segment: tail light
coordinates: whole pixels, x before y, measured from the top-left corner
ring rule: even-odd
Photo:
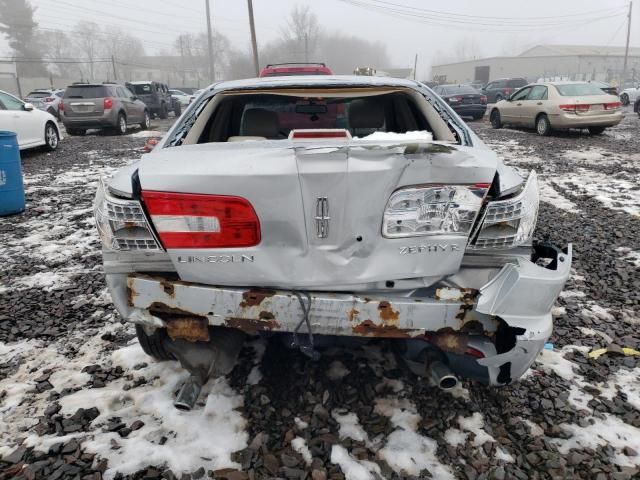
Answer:
[[[560,109],[566,112],[571,113],[581,113],[586,112],[590,110],[591,106],[590,104],[564,104],[559,106]]]
[[[462,101],[463,100],[462,97],[456,96],[454,97],[449,97],[448,99],[449,103],[458,103]]]
[[[350,133],[344,129],[295,129],[290,132],[289,137],[290,140],[325,139],[351,139]]]
[[[383,218],[382,235],[387,238],[416,237],[420,236],[453,234],[468,235],[471,230],[484,198],[489,188],[489,184],[477,184],[475,185],[433,185],[405,188],[398,190],[392,194],[388,201]]]
[[[481,95],[480,100],[481,104],[486,104],[487,102],[487,96],[485,95]]]
[[[475,230],[469,245],[471,249],[494,249],[509,248],[521,245],[531,240],[536,225],[539,203],[539,194],[537,176],[532,170],[523,189],[518,195],[509,199],[488,202],[481,220]]]
[[[108,189],[102,179],[99,184],[94,204],[94,214],[99,235],[105,247],[112,250],[143,251],[157,251],[162,250],[154,235],[150,229],[140,202],[133,200],[117,198],[109,194]]]
[[[111,109],[113,106],[113,99],[111,98],[105,98],[103,102],[103,106],[105,110]]]
[[[514,91],[513,88],[504,88],[504,93],[507,95],[509,95]]]
[[[607,110],[616,110],[620,108],[622,104],[620,103],[622,102],[613,102],[609,103],[605,103],[604,105],[604,109]]]
[[[49,103],[54,101],[55,99],[55,97],[46,97],[45,99],[44,97],[44,102],[48,102]]]
[[[64,111],[64,103],[62,100],[59,104],[59,111]]]
[[[261,235],[259,220],[251,204],[244,198],[232,196],[176,193],[152,191],[142,191],[142,197],[163,246],[168,249],[250,247],[259,244]]]

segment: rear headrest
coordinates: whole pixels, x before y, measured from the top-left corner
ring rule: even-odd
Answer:
[[[381,128],[384,124],[384,110],[383,105],[378,101],[364,98],[362,99],[357,99],[350,102],[348,111],[349,121],[349,125],[351,128],[362,129],[376,129]]]
[[[260,108],[252,108],[245,111],[242,118],[241,133],[242,136],[253,136],[269,138],[274,138],[278,136],[279,132],[279,124],[277,112],[272,111]]]

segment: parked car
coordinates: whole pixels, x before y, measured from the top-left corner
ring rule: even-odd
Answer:
[[[190,87],[174,87],[174,89],[185,93],[188,95],[192,95],[197,89],[198,88]]]
[[[158,117],[162,119],[168,118],[168,112],[173,111],[175,116],[179,116],[181,112],[180,104],[173,101],[168,87],[163,83],[152,81],[136,81],[126,83],[126,86],[142,101],[146,104],[148,109],[153,117]]]
[[[634,104],[634,112],[636,112],[640,118],[640,96],[638,96],[635,101]]]
[[[406,79],[360,76],[270,78],[220,82],[208,88],[150,153],[101,182],[95,199],[95,217],[102,242],[107,284],[116,308],[124,319],[135,324],[140,346],[156,359],[177,359],[192,373],[176,398],[176,408],[191,409],[208,377],[232,370],[246,335],[265,334],[314,358],[337,337],[386,338],[395,341],[407,364],[420,375],[430,376],[441,389],[454,388],[460,376],[492,385],[505,385],[523,376],[553,331],[551,309],[571,272],[572,250],[532,241],[540,201],[535,171],[524,178],[507,166],[454,114],[449,105],[420,83]],[[281,115],[291,122],[296,114],[297,124],[282,128]],[[329,127],[313,128],[320,121]]]
[[[469,85],[477,90],[481,90],[484,89],[487,84],[486,82],[475,80],[477,81],[473,81],[468,84]]]
[[[57,118],[59,120],[60,118],[59,105],[64,94],[64,89],[40,89],[30,92],[24,99],[24,101],[32,104],[36,108],[40,110],[46,111]]]
[[[205,89],[199,89],[197,90],[196,90],[190,95],[189,102],[190,103],[196,99]]]
[[[628,87],[621,91],[620,96],[620,100],[623,105],[628,105],[635,102],[640,96],[640,84],[638,84],[633,87]]]
[[[606,93],[612,95],[618,96],[618,88],[607,83],[598,81],[596,81],[592,80],[588,82],[596,86]]]
[[[49,150],[53,151],[57,148],[62,137],[56,119],[49,113],[35,108],[32,104],[25,102],[14,96],[4,91],[0,91],[0,130],[16,132],[18,144],[21,150],[36,147],[44,146]]]
[[[150,112],[146,105],[124,86],[111,83],[109,84],[74,84],[67,87],[60,108],[62,112],[62,121],[69,135],[84,135],[87,129],[114,129],[116,133],[121,135],[126,134],[129,125],[139,124],[142,129],[148,129],[150,125]]]
[[[495,129],[507,124],[528,127],[534,127],[539,135],[549,135],[554,129],[585,128],[592,134],[600,134],[608,127],[615,126],[622,120],[621,103],[617,96],[606,94],[596,85],[586,82],[548,82],[529,85],[519,90],[508,99],[499,102],[491,109],[490,122]]]
[[[441,85],[433,88],[434,92],[441,96],[451,107],[457,113],[461,116],[469,116],[476,120],[482,118],[486,112],[487,104],[487,97],[471,86],[465,85]]]
[[[513,92],[529,83],[523,78],[507,78],[505,79],[500,79],[489,82],[481,91],[483,93],[487,96],[487,103],[496,103],[509,97]]]
[[[187,93],[180,90],[174,89],[170,89],[169,92],[171,95],[173,99],[177,100],[182,107],[187,106],[189,105],[191,97],[191,95]]]
[[[261,77],[283,76],[298,75],[332,75],[332,71],[323,63],[284,63],[280,64],[270,64],[262,69],[259,75]]]

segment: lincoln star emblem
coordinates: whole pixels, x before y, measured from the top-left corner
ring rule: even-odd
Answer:
[[[327,238],[329,234],[329,223],[330,219],[329,212],[329,203],[327,197],[318,197],[316,205],[316,214],[315,218],[317,238]]]

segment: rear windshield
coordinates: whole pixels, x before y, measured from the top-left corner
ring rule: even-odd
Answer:
[[[582,84],[573,84],[557,85],[555,86],[558,92],[561,96],[578,96],[601,95],[605,94],[599,86],[588,83]]]
[[[461,85],[463,86],[451,86],[443,87],[443,93],[447,95],[456,94],[476,94],[478,93],[476,89],[470,86]]]
[[[69,86],[65,91],[64,98],[98,98],[110,96],[107,87],[103,86]]]
[[[527,81],[524,79],[512,79],[514,80],[509,80],[507,83],[509,87],[516,87],[514,88],[522,87],[526,85],[527,85]]]
[[[42,98],[47,97],[51,95],[49,92],[35,91],[34,92],[30,92],[27,96],[27,97],[34,98]]]
[[[152,85],[150,84],[131,84],[133,85],[129,85],[129,89],[133,90],[135,94],[141,95],[153,93]]]

